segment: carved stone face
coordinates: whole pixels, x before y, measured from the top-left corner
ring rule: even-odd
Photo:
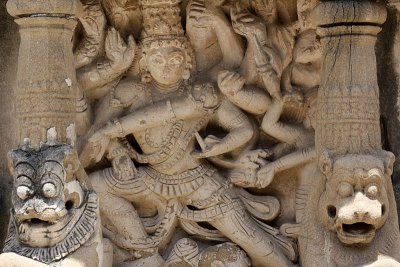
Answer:
[[[173,47],[164,47],[156,49],[152,49],[147,53],[146,58],[146,62],[147,68],[153,78],[159,83],[165,85],[172,85],[179,82],[183,77],[184,72],[186,68],[186,57],[185,52],[181,49]]]
[[[321,60],[322,56],[322,50],[321,45],[319,41],[316,37],[316,32],[312,30],[309,30],[302,33],[297,39],[293,52],[293,56],[296,63],[301,63],[305,64],[319,60]]]
[[[375,236],[376,231],[384,224],[388,216],[389,202],[386,190],[387,184],[390,179],[390,174],[388,174],[382,160],[376,157],[368,155],[347,155],[336,160],[332,165],[330,160],[320,160],[324,161],[322,169],[326,171],[328,182],[327,180],[325,192],[322,195],[319,204],[319,210],[323,221],[329,229],[336,232],[339,240],[346,245],[365,244],[371,243]]]
[[[66,226],[76,219],[75,213],[75,209],[81,205],[84,197],[83,191],[78,181],[74,180],[68,182],[67,177],[70,170],[65,167],[64,162],[65,151],[55,149],[50,147],[40,153],[38,152],[18,150],[11,153],[12,161],[11,169],[14,175],[13,206],[15,221],[21,243],[26,244],[32,247],[42,247],[51,246],[59,242],[64,238],[67,233]],[[72,166],[67,165],[67,168]]]

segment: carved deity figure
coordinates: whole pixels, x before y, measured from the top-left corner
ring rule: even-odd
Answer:
[[[287,53],[283,53],[276,40],[283,40],[278,38],[274,41],[266,42],[268,35],[261,30],[265,28],[258,18],[245,11],[238,11],[234,18],[234,28],[239,29],[253,42],[253,61],[257,67],[256,75],[262,78],[264,90],[256,86],[246,84],[246,79],[239,74],[231,71],[221,71],[218,76],[218,84],[221,91],[228,99],[244,110],[252,114],[264,116],[261,123],[261,130],[271,138],[277,141],[277,145],[268,149],[269,153],[268,160],[258,159],[260,163],[256,170],[239,168],[235,169],[230,176],[232,182],[238,186],[264,188],[268,187],[278,173],[292,168],[305,165],[315,160],[314,137],[317,87],[319,83],[319,62],[321,55],[314,30],[307,30],[297,36],[293,51],[293,58],[289,47]],[[300,222],[304,203],[302,199],[308,186],[300,170],[297,181],[296,206],[296,223]],[[294,231],[298,232],[298,226],[287,224],[280,230],[289,235],[296,238]],[[286,232],[285,227],[291,227],[291,235]],[[281,55],[287,55],[283,62]]]
[[[224,69],[235,69],[239,67],[243,59],[244,53],[244,47],[239,35],[235,33],[224,11],[224,6],[219,5],[211,1],[199,0],[193,0],[188,3],[187,12],[186,33],[190,42],[194,50],[194,54],[196,61],[196,66],[198,71],[215,79],[219,70]]]
[[[155,1],[141,0],[141,6],[144,20],[141,47],[143,53],[140,62],[145,84],[129,78],[120,81],[110,97],[111,103],[108,107],[115,118],[91,136],[81,156],[82,161],[87,165],[100,160],[105,152],[113,167],[92,173],[89,178],[100,198],[101,211],[107,225],[106,234],[118,247],[134,252],[137,258],[157,255],[157,249],[169,242],[178,221],[207,222],[247,252],[254,266],[292,266],[280,244],[285,242],[263,230],[247,211],[237,193],[238,189],[233,186],[205,159],[228,153],[246,144],[253,137],[253,128],[245,115],[234,105],[219,96],[218,91],[212,83],[200,81],[194,82],[189,80],[193,63],[193,55],[181,26],[178,1]],[[165,216],[152,234],[148,235],[146,226],[139,217],[141,211],[135,209],[133,205],[138,204],[149,207],[147,214],[154,214],[154,209]],[[203,140],[198,133],[209,124],[214,124],[228,132],[224,138],[208,136]],[[139,147],[135,148],[124,139],[130,134]],[[196,139],[201,148],[200,152],[196,150]],[[142,166],[136,167],[131,159]]]

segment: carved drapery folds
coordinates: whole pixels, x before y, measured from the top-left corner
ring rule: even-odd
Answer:
[[[21,39],[16,97],[20,147],[9,153],[9,164],[14,180],[12,217],[4,251],[0,256],[0,265],[109,267],[114,266],[294,266],[360,266],[368,264],[396,264],[400,257],[400,237],[391,178],[394,155],[382,149],[375,43],[386,17],[385,4],[366,1],[297,1],[297,18],[287,2],[272,0],[221,1],[201,0],[48,0],[9,0],[7,8],[20,27]]]

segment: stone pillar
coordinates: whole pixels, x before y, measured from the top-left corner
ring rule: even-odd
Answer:
[[[11,205],[11,197],[10,190],[12,187],[12,178],[9,174],[7,167],[7,162],[6,158],[7,152],[17,146],[16,141],[17,129],[15,120],[14,93],[14,86],[16,78],[19,39],[17,25],[13,22],[12,17],[8,15],[5,1],[0,1],[0,89],[0,98],[1,102],[0,109],[0,119],[1,123],[0,132],[0,154],[2,157],[0,163],[0,249],[1,252],[7,232],[7,227],[9,219],[9,212]]]
[[[335,155],[344,155],[350,153],[367,153],[381,148],[381,141],[379,115],[379,89],[377,81],[377,67],[375,53],[375,46],[377,35],[381,30],[380,25],[385,22],[386,16],[385,6],[365,1],[326,1],[317,8],[318,13],[315,23],[319,24],[318,34],[320,35],[324,49],[324,61],[320,86],[318,95],[319,111],[316,130],[316,146],[318,157],[324,150],[328,150]]]
[[[8,12],[16,18],[15,22],[19,25],[21,40],[19,54],[16,93],[16,109],[19,127],[19,142],[21,146],[26,138],[30,139],[31,147],[37,149],[41,144],[46,142],[48,129],[53,127],[57,133],[57,141],[65,144],[68,127],[75,124],[75,103],[77,84],[72,53],[72,35],[77,22],[75,17],[81,8],[80,2],[76,0],[58,1],[54,0],[45,2],[32,0],[28,1],[10,0],[7,4]]]
[[[18,128],[18,148],[9,153],[9,169],[14,178],[14,187],[12,191],[12,207],[7,239],[4,246],[4,253],[0,255],[0,266],[59,266],[94,267],[103,266],[103,249],[100,226],[98,201],[97,196],[87,182],[87,176],[79,160],[75,146],[75,107],[77,84],[73,61],[72,38],[78,15],[82,8],[80,0],[8,0],[7,9],[19,26],[21,39],[19,53],[15,100]]]
[[[384,30],[380,38],[380,44],[377,50],[380,67],[379,83],[381,87],[381,104],[382,118],[385,136],[385,147],[389,147],[396,156],[396,160],[394,166],[393,183],[397,202],[398,214],[400,214],[400,130],[400,71],[400,0],[393,0],[388,2],[388,21],[385,25]]]
[[[382,149],[381,139],[379,93],[375,47],[377,35],[386,19],[386,6],[381,3],[365,1],[334,1],[322,1],[313,12],[314,21],[318,27],[317,32],[321,39],[324,51],[321,83],[318,93],[318,108],[315,143],[318,160],[318,172],[313,174],[312,187],[307,201],[305,214],[310,215],[304,221],[299,239],[302,266],[359,266],[371,263],[377,263],[386,266],[400,259],[399,249],[400,242],[396,206],[391,178],[393,169],[394,155]],[[383,261],[382,256],[388,257]]]

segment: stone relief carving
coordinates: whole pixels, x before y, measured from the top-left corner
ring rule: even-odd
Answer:
[[[75,115],[77,84],[74,66],[71,40],[76,23],[76,15],[80,13],[82,7],[79,1],[16,1],[7,2],[8,12],[13,15],[19,25],[21,38],[17,78],[16,105],[19,127],[19,147],[9,153],[9,169],[14,178],[14,186],[12,192],[12,207],[7,239],[0,257],[0,266],[103,266],[103,250],[108,247],[103,245],[100,220],[98,197],[90,185],[87,174],[79,160],[76,144]]]
[[[319,168],[313,177],[313,184],[305,203],[306,216],[300,230],[299,244],[302,263],[306,266],[315,266],[321,264],[342,266],[346,265],[357,266],[370,264],[374,266],[390,265],[397,266],[399,237],[398,222],[395,207],[394,195],[390,177],[392,173],[394,158],[393,153],[382,150],[379,114],[379,89],[377,85],[376,64],[374,49],[377,34],[380,30],[380,25],[386,20],[386,10],[383,4],[363,2],[323,2],[313,11],[315,20],[320,26],[319,33],[325,48],[321,84],[318,91],[318,107],[315,142]],[[319,238],[324,239],[324,245],[318,248],[311,244]],[[343,11],[351,6],[354,12]],[[337,9],[338,13],[332,14],[331,9]],[[350,64],[350,68],[343,72],[345,66]],[[310,210],[319,211],[310,216]],[[371,57],[364,57],[365,53],[371,53]],[[305,237],[305,233],[314,233]],[[383,260],[379,257],[388,257]]]
[[[96,194],[86,186],[87,177],[79,162],[77,154],[71,146],[65,145],[49,145],[45,144],[38,152],[28,147],[10,152],[10,168],[14,176],[14,185],[12,218],[10,223],[8,237],[3,251],[16,253],[40,262],[50,264],[61,260],[63,266],[67,266],[76,258],[80,259],[83,254],[92,258],[93,263],[86,262],[83,266],[98,266],[99,262],[95,260],[97,250],[102,250],[102,246],[98,241],[101,237],[98,203]]]
[[[9,0],[9,13],[16,17],[34,14],[28,18],[16,19],[23,29],[35,20],[53,40],[51,19],[69,27],[68,38],[54,42],[54,71],[45,77],[30,69],[24,58],[30,58],[29,40],[40,42],[42,36],[22,32],[17,109],[20,121],[21,148],[10,152],[10,169],[15,178],[12,218],[4,253],[0,255],[6,266],[295,266],[397,266],[400,239],[391,177],[394,159],[393,154],[382,149],[379,120],[379,90],[376,79],[375,40],[386,15],[384,5],[365,1],[339,2],[297,1],[297,19],[292,19],[287,2],[271,0],[124,0],[93,0],[71,1],[74,12],[54,0],[50,6],[28,5]],[[36,63],[45,55],[46,50],[37,48]],[[70,39],[76,19],[79,23],[71,44]],[[88,255],[94,255],[95,261],[86,262]]]

